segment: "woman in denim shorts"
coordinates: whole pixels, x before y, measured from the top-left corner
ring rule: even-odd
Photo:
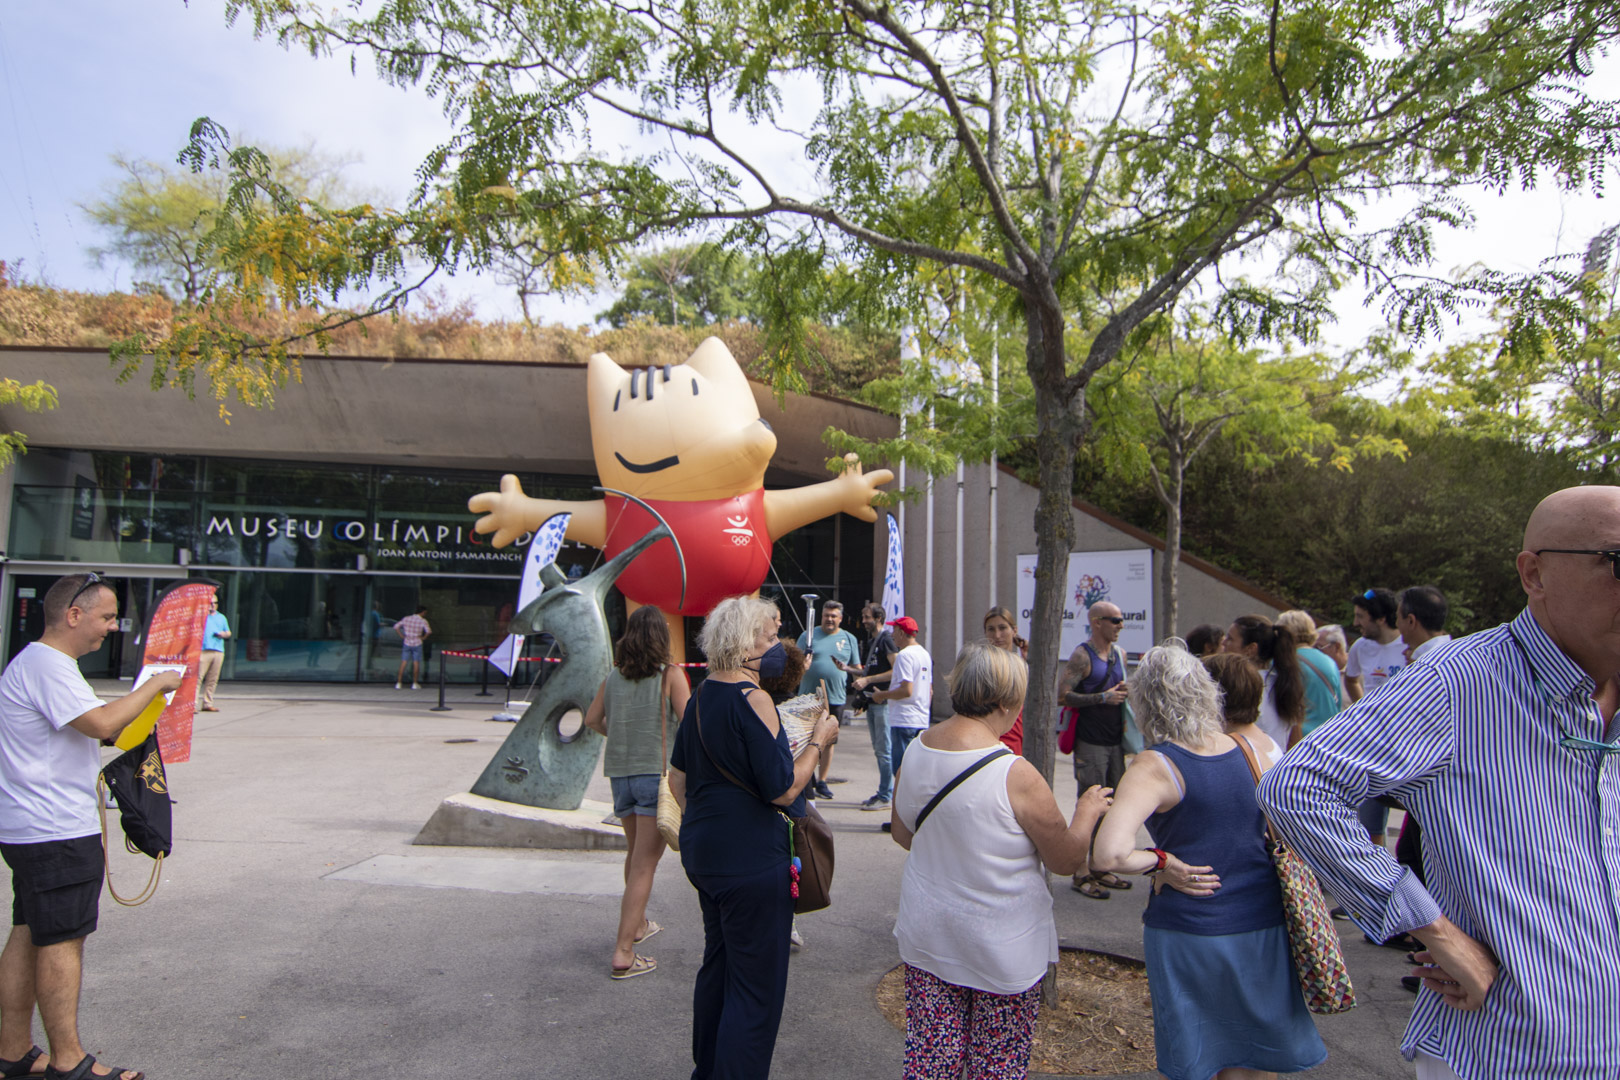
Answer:
[[[659,931],[658,923],[646,919],[646,908],[657,866],[665,845],[655,823],[659,784],[675,731],[691,693],[682,670],[669,664],[669,633],[662,613],[655,607],[642,607],[631,613],[624,636],[617,643],[615,665],[588,708],[584,723],[607,737],[603,768],[611,783],[615,814],[621,819],[627,839],[626,876],[618,933],[610,968],[610,977],[623,980],[655,970],[655,960],[636,954],[633,947]]]

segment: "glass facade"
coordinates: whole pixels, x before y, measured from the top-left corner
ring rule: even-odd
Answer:
[[[17,461],[7,553],[11,561],[147,566],[222,582],[221,607],[235,634],[225,653],[224,677],[251,680],[392,682],[400,664],[400,638],[386,629],[421,603],[435,632],[429,640],[429,668],[437,678],[438,650],[474,651],[502,640],[513,609],[528,537],[500,551],[472,531],[467,498],[498,486],[495,473],[32,448]],[[762,590],[782,599],[787,626],[802,620],[801,592],[833,596],[837,579],[845,602],[858,604],[871,594],[872,528],[846,518],[847,528],[830,519],[807,527],[775,545],[772,576]],[[561,499],[595,500],[589,476],[518,473],[527,494]],[[600,562],[597,550],[570,542],[556,560],[566,574],[580,577]],[[21,576],[15,574],[10,654],[33,638],[19,612],[27,611]],[[109,672],[129,673],[138,665],[139,647],[128,641],[109,647]],[[483,661],[447,658],[446,677],[457,683],[483,678]],[[147,584],[121,596],[123,611],[140,628]],[[623,603],[616,598],[610,614],[622,617]],[[688,620],[690,641],[698,620]]]

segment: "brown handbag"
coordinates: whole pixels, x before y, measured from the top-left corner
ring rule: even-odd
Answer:
[[[793,817],[761,796],[759,792],[736,777],[716,760],[707,745],[701,721],[701,696],[697,700],[695,719],[699,740],[711,763],[731,783],[771,806],[787,821],[789,828],[789,854],[798,865],[794,908],[795,914],[814,912],[830,906],[830,891],[834,868],[834,842],[831,827],[812,803],[806,802],[806,814],[801,817]]]

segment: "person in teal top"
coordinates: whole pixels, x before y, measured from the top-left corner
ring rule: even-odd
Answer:
[[[800,636],[797,645],[811,659],[799,686],[799,694],[814,693],[820,684],[825,683],[829,710],[842,724],[846,721],[846,674],[864,675],[860,662],[858,641],[849,631],[841,629],[843,606],[838,600],[828,600],[823,604],[820,624]],[[823,753],[818,776],[813,785],[813,797],[831,800],[832,794],[827,780],[832,760],[832,747],[828,746]]]
[[[214,703],[214,695],[220,675],[223,659],[224,641],[232,636],[226,617],[218,611],[218,593],[210,599],[210,612],[206,620],[202,645],[199,660],[199,706],[202,711],[219,711]]]
[[[1332,657],[1314,647],[1317,632],[1313,617],[1301,610],[1286,611],[1277,617],[1277,626],[1291,632],[1297,644],[1296,655],[1305,674],[1304,683],[1306,709],[1303,732],[1307,735],[1344,707],[1339,669]]]

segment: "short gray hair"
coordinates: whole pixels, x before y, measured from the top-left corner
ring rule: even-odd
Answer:
[[[976,719],[984,717],[1001,707],[1009,708],[1022,707],[1027,689],[1028,667],[1024,660],[1014,651],[1000,649],[983,642],[974,642],[964,646],[947,678],[952,707],[960,715]]]
[[[757,596],[734,596],[722,600],[707,616],[697,642],[706,656],[711,671],[731,671],[739,669],[745,661],[754,657],[755,642],[767,621],[779,614],[776,604]]]
[[[1337,624],[1328,624],[1317,628],[1317,639],[1324,637],[1344,648],[1348,648],[1347,638],[1343,627]]]
[[[1167,638],[1164,643],[1149,650],[1128,680],[1128,697],[1138,726],[1148,746],[1166,741],[1197,747],[1223,731],[1219,687],[1199,659],[1191,655],[1180,638]]]

